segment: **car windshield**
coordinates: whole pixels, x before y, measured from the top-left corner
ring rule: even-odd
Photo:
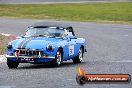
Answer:
[[[62,38],[65,34],[65,32],[63,28],[56,28],[50,27],[48,28],[29,28],[24,37],[55,37]]]

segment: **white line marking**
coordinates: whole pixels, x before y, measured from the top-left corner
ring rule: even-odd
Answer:
[[[18,39],[22,37],[18,36],[12,34],[0,33],[1,35],[9,37],[12,36]]]
[[[109,61],[112,62],[132,62],[132,60],[121,60],[119,61]]]
[[[122,35],[127,37],[129,35]]]
[[[11,34],[0,33],[2,34],[0,35],[7,36],[11,36]]]
[[[16,86],[0,86],[0,88],[16,88]]]
[[[75,80],[73,79],[66,79],[70,81]]]

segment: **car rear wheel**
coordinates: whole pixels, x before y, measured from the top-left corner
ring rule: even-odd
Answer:
[[[81,48],[80,47],[79,52],[77,57],[73,59],[73,63],[81,63],[83,59],[83,48]]]
[[[12,61],[8,59],[7,60],[7,64],[10,69],[13,69],[18,67],[19,63],[17,62]]]
[[[62,59],[62,51],[59,49],[56,54],[55,58],[51,63],[52,68],[53,67],[57,67],[61,65]]]

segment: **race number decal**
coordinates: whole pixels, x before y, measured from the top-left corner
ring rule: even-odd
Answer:
[[[69,56],[74,55],[74,45],[73,44],[69,46]]]

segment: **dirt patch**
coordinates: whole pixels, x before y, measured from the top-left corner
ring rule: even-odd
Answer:
[[[0,55],[5,54],[6,50],[6,48],[8,44],[11,40],[15,39],[15,36],[5,36],[0,34]]]

